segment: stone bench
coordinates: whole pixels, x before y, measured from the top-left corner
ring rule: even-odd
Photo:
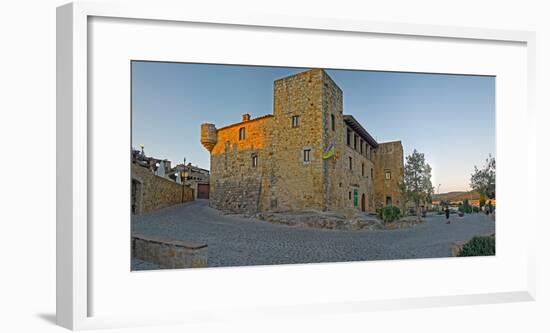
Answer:
[[[153,236],[147,236],[139,234],[132,234],[132,256],[138,259],[153,263],[158,265],[162,268],[190,268],[207,267],[208,249],[207,244],[187,241],[174,240]]]

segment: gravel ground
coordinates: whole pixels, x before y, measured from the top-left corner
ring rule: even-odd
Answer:
[[[453,241],[467,240],[476,235],[494,233],[496,223],[483,214],[471,214],[462,218],[451,214],[451,224],[446,224],[444,216],[428,216],[425,223],[407,229],[393,230],[358,231],[339,231],[286,226],[235,215],[226,215],[208,206],[208,200],[198,200],[171,207],[147,214],[132,217],[132,231],[147,235],[153,235],[182,240],[204,242],[208,244],[208,267],[281,264],[375,260],[446,257],[451,256],[450,245]],[[132,267],[137,270],[154,269],[154,265],[138,260],[132,260]]]

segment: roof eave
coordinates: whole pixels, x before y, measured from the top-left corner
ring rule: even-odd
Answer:
[[[344,120],[349,126],[353,128],[355,132],[359,134],[361,137],[375,148],[377,148],[379,144],[378,143],[368,132],[352,115],[344,115]]]

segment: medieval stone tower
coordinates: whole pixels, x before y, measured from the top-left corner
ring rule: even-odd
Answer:
[[[351,208],[373,212],[376,207],[399,202],[397,183],[403,173],[403,158],[401,142],[391,143],[391,149],[384,149],[385,155],[377,155],[377,150],[386,145],[377,143],[353,116],[343,114],[343,93],[323,69],[313,69],[274,81],[273,114],[251,119],[248,114],[243,115],[242,121],[219,129],[212,124],[201,124],[201,142],[211,155],[210,185],[211,189],[210,203],[214,208],[241,213],[254,213],[260,211],[291,211],[307,209],[332,210]],[[395,175],[392,182],[378,177],[387,176],[387,170]]]

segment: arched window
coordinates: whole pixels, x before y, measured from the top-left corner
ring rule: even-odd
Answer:
[[[245,138],[245,127],[243,127],[239,129],[239,140],[244,140]]]

